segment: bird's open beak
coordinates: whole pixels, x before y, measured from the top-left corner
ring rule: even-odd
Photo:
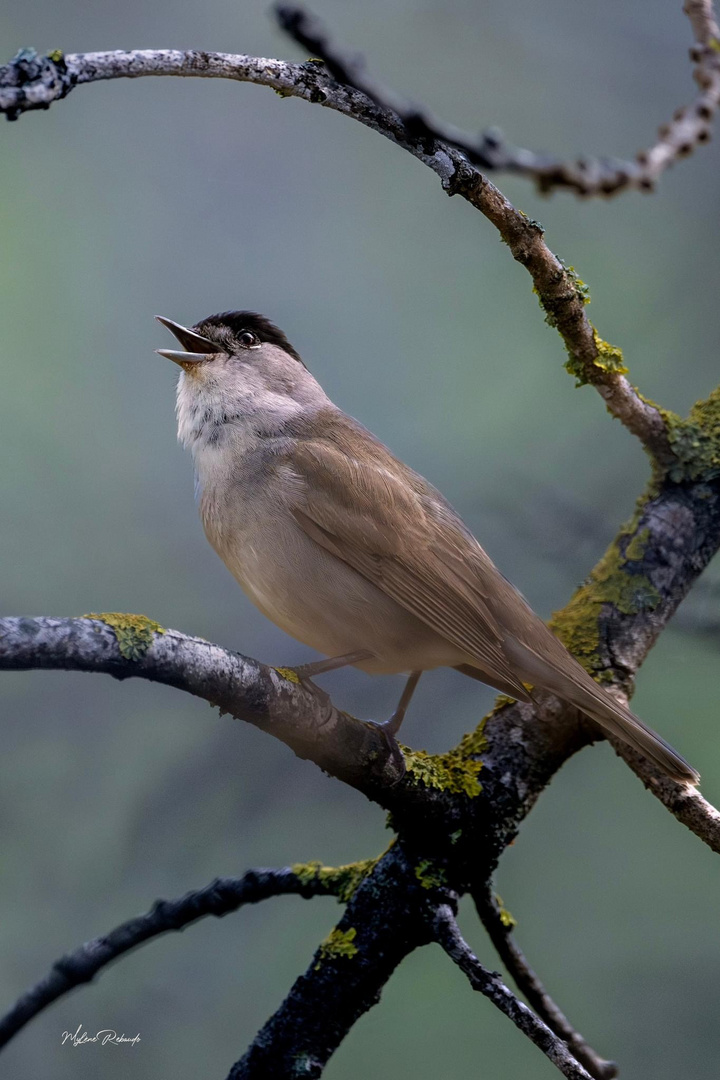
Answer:
[[[164,317],[156,316],[157,320],[169,329],[180,343],[185,351],[157,349],[156,353],[171,360],[187,370],[207,360],[210,355],[219,351],[219,345],[192,330]]]

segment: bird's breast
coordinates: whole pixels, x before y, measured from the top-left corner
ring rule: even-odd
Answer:
[[[357,666],[376,673],[390,673],[459,663],[466,659],[457,649],[345,563],[319,546],[297,523],[282,492],[268,482],[264,490],[253,488],[240,491],[206,491],[200,505],[207,537],[242,589],[262,613],[292,637],[329,657],[367,649],[376,659]]]

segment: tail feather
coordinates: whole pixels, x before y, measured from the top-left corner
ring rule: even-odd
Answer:
[[[505,642],[521,674],[522,680],[549,691],[577,708],[597,723],[605,733],[615,736],[643,754],[674,780],[695,785],[700,781],[699,773],[660,736],[645,724],[594,680],[560,644],[556,639],[552,639],[552,651],[546,659],[517,639]]]
[[[631,712],[598,686],[598,695],[579,686],[572,695],[563,695],[599,725],[606,733],[614,736],[631,746],[653,762],[664,772],[674,780],[697,785],[700,780],[699,773],[666,741]]]

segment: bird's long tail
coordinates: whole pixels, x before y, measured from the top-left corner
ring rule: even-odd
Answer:
[[[700,778],[699,773],[659,735],[646,725],[625,706],[619,702],[600,685],[563,649],[564,656],[557,658],[561,663],[551,665],[525,646],[513,641],[513,650],[523,669],[523,680],[549,691],[572,705],[595,721],[605,733],[621,740],[641,753],[675,781],[698,785]]]
[[[593,690],[579,686],[572,695],[567,694],[563,696],[598,724],[608,734],[616,737],[640,752],[674,780],[697,785],[700,779],[699,774],[671,745],[598,685],[593,683]]]

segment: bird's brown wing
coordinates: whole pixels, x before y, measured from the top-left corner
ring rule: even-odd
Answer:
[[[526,701],[530,698],[503,651],[503,634],[486,601],[482,580],[467,568],[467,547],[480,547],[435,490],[361,430],[343,430],[344,446],[328,438],[299,441],[284,465],[293,476],[291,509],[298,523],[315,542],[350,566],[477,663],[478,667],[496,678],[519,699]],[[355,440],[362,440],[362,464],[353,452]]]
[[[299,440],[284,462],[290,483],[292,512],[303,529],[321,546],[351,566],[474,661],[467,673],[487,674],[489,683],[510,690],[518,699],[529,700],[523,680],[560,696],[597,722],[606,733],[618,737],[648,757],[673,779],[698,784],[698,774],[675,750],[593,680],[503,576],[442,496],[352,420],[335,418],[326,423],[325,430]]]

